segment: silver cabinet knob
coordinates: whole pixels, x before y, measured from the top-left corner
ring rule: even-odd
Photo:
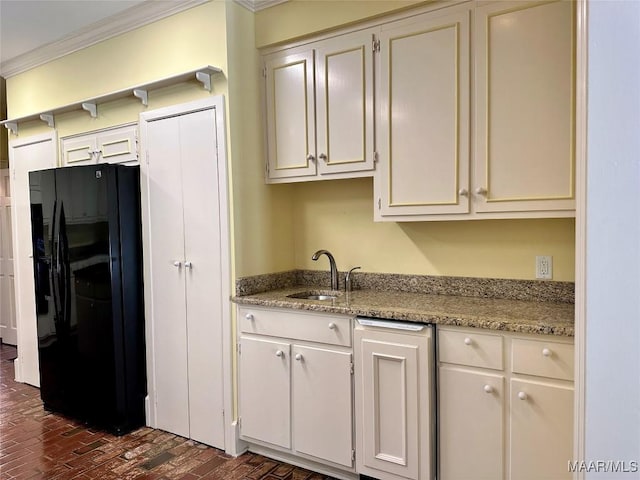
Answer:
[[[476,187],[475,193],[479,195],[486,196],[488,192],[486,188],[482,187],[478,187],[477,189]]]
[[[461,188],[458,192],[459,196],[462,196],[467,197],[469,194],[468,190],[465,188]]]
[[[337,327],[335,323],[334,322],[330,322],[328,325],[328,328],[332,330],[335,330]]]
[[[528,399],[528,395],[524,392],[522,392],[522,391],[518,393],[518,398],[521,400],[526,400]]]
[[[192,262],[188,261],[187,262],[186,260],[184,265],[186,269],[187,268],[191,269],[193,266]]]
[[[494,388],[490,385],[486,384],[488,385],[484,385],[483,389],[484,391],[485,392],[489,394],[494,392]]]
[[[549,348],[544,348],[542,351],[542,355],[546,357],[548,357],[552,356],[552,352],[553,353]]]
[[[309,153],[307,156],[307,161],[311,162],[315,162],[316,160],[315,156],[313,154]]]
[[[328,160],[328,158],[326,154],[322,153],[321,153],[318,158],[326,163]]]
[[[304,360],[303,359],[303,358],[302,354],[298,353],[295,356],[295,360],[300,361]]]
[[[254,318],[253,314],[249,313],[248,312],[245,316],[245,319],[249,321],[253,321],[254,319]]]
[[[180,268],[181,266],[181,262],[176,260],[176,261],[173,262],[173,266],[176,266],[174,267]]]
[[[468,346],[472,345],[473,341],[471,338],[467,337],[464,340],[464,344]]]
[[[279,358],[283,357],[284,353],[282,350],[277,350],[275,354],[277,358],[278,356]]]

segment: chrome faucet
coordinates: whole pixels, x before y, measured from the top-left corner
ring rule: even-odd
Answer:
[[[333,256],[329,251],[325,250],[319,250],[312,255],[312,260],[317,261],[321,255],[325,254],[328,258],[330,263],[331,287],[331,290],[338,291],[338,273],[335,260]]]

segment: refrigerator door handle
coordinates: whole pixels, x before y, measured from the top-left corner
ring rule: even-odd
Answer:
[[[54,307],[54,322],[57,332],[60,326],[60,295],[58,278],[59,272],[58,239],[59,241],[58,233],[59,223],[57,218],[58,214],[58,204],[56,200],[54,203],[52,221],[51,244],[51,263],[50,274],[52,285],[52,292]]]
[[[71,289],[70,280],[70,273],[68,240],[66,232],[66,224],[64,210],[64,205],[61,201],[58,229],[57,233],[58,239],[58,252],[59,278],[60,280],[58,285],[60,294],[60,308],[61,317],[67,330],[70,331],[70,302]]]

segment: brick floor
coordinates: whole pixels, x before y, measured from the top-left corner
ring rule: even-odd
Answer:
[[[38,388],[14,382],[13,360],[16,356],[16,348],[0,343],[0,480],[40,479],[115,480],[201,480],[332,480],[328,477],[250,453],[234,458],[221,451],[169,433],[144,427],[120,438],[88,428],[71,420],[43,410]]]

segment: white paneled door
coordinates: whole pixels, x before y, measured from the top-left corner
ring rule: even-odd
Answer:
[[[143,161],[143,180],[146,184],[146,193],[143,197],[146,235],[145,241],[147,324],[150,333],[150,396],[154,418],[150,420],[153,426],[220,448],[224,448],[222,340],[223,301],[228,301],[222,294],[223,263],[229,260],[222,255],[221,238],[228,233],[221,231],[221,205],[218,187],[219,164],[216,131],[219,112],[214,107],[150,119],[143,124],[144,145],[146,157]]]
[[[13,253],[15,284],[15,298],[18,357],[15,364],[16,380],[39,387],[38,341],[35,305],[35,295],[31,224],[29,171],[56,167],[57,161],[57,137],[55,132],[11,141],[9,147],[11,178]]]
[[[11,217],[11,200],[9,188],[9,169],[0,170],[0,338],[4,344],[17,345],[17,332],[15,310],[15,291],[13,257]]]

